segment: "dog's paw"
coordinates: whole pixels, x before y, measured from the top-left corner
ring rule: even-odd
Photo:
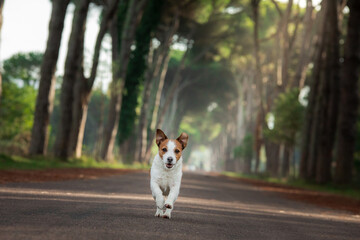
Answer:
[[[167,203],[166,205],[165,203],[165,208],[170,209],[174,208],[172,206],[172,205]]]
[[[171,217],[171,213],[173,211],[169,208],[167,208],[164,213],[162,217],[168,219],[172,218]]]
[[[163,210],[157,209],[156,214],[155,212],[155,217],[163,217],[164,213]]]
[[[170,213],[166,213],[164,214],[163,214],[162,218],[169,219],[171,218],[171,214]]]

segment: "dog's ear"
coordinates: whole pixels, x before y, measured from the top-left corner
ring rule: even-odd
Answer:
[[[159,147],[161,143],[162,142],[167,139],[169,138],[163,133],[165,132],[161,131],[163,130],[157,129],[156,134],[156,143]]]
[[[182,149],[186,149],[185,148],[187,145],[188,140],[188,136],[187,134],[183,132],[176,140],[182,145]]]

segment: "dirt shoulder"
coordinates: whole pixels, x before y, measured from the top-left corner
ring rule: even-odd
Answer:
[[[271,183],[259,180],[243,178],[228,177],[234,179],[235,179],[241,182],[253,185],[260,188],[265,191],[274,192],[278,193],[289,199],[308,203],[317,205],[322,207],[326,207],[337,210],[341,210],[348,211],[355,214],[360,214],[360,200],[348,197],[327,193],[310,190],[275,183]]]
[[[123,169],[89,168],[62,168],[60,169],[31,170],[0,170],[0,184],[8,183],[13,182],[37,182],[54,181],[58,181],[78,179],[94,179],[100,177],[116,175],[120,175],[135,172],[139,172],[144,170]]]

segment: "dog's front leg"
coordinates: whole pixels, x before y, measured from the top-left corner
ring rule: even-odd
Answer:
[[[165,206],[166,210],[163,216],[165,218],[171,218],[171,213],[174,207],[174,204],[178,196],[180,188],[180,185],[176,185],[172,187],[171,186],[169,194],[165,202]]]
[[[153,197],[156,203],[157,209],[156,213],[155,214],[156,217],[161,217],[163,216],[164,208],[164,197],[160,188],[158,184],[156,183],[151,182],[151,188]]]

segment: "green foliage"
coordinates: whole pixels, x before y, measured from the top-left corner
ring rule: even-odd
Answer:
[[[218,0],[210,1],[206,0],[203,0],[199,1],[199,7],[197,11],[197,13],[194,20],[195,20],[200,23],[204,23],[208,22],[211,15],[215,13],[218,13],[224,11],[225,7],[231,2],[228,0]]]
[[[0,107],[0,140],[12,140],[15,136],[19,134],[23,134],[30,131],[32,127],[33,121],[33,117],[35,106],[36,95],[36,91],[32,86],[26,86],[20,87],[14,83],[8,82],[4,82],[3,87],[3,94]]]
[[[182,132],[186,132],[190,137],[191,138],[191,142],[197,144],[205,144],[210,142],[216,138],[220,134],[221,130],[221,124],[212,122],[213,119],[211,119],[210,114],[205,114],[209,117],[205,117],[201,114],[197,115],[184,117],[184,118],[180,125],[179,134]]]
[[[35,108],[36,90],[32,87],[26,85],[20,88],[17,84],[10,82],[5,82],[3,85],[3,93],[0,106],[0,152],[24,155],[27,152],[30,139],[30,135],[33,122],[33,116]]]
[[[181,50],[171,49],[170,52],[170,58],[168,66],[170,68],[174,68],[178,66],[185,52]]]
[[[301,105],[298,99],[299,93],[299,89],[295,88],[280,94],[275,100],[273,114],[275,119],[273,129],[266,129],[264,132],[265,136],[272,141],[286,144],[290,146],[294,146],[296,139],[296,135],[301,129],[303,120],[304,110],[304,106]]]
[[[250,134],[249,134],[244,137],[243,142],[240,146],[235,147],[234,152],[234,156],[237,158],[252,159],[253,155],[253,136]]]
[[[39,79],[39,75],[43,54],[36,52],[31,52],[27,53],[19,53],[14,55],[8,59],[4,61],[3,66],[4,71],[3,74],[3,82],[14,82],[14,80],[20,80],[26,85],[30,85],[34,86],[34,85]]]
[[[43,55],[41,53],[31,52],[29,53],[20,53],[16,54],[4,61],[3,66],[4,70],[3,75],[3,92],[0,107],[0,150],[3,152],[10,152],[20,154],[26,153],[29,141],[30,141],[30,134],[33,122],[33,116],[35,108],[36,95],[36,91],[33,87],[39,78],[39,73]]]
[[[140,91],[140,86],[144,79],[144,75],[146,68],[146,58],[149,52],[151,38],[153,33],[160,20],[163,0],[155,0],[149,2],[146,8],[141,21],[136,31],[135,42],[136,46],[135,50],[131,53],[126,76],[126,80],[123,93],[123,97],[121,110],[119,124],[119,142],[121,143],[130,136],[134,128],[136,117],[136,112],[135,110],[138,104],[138,100]]]

